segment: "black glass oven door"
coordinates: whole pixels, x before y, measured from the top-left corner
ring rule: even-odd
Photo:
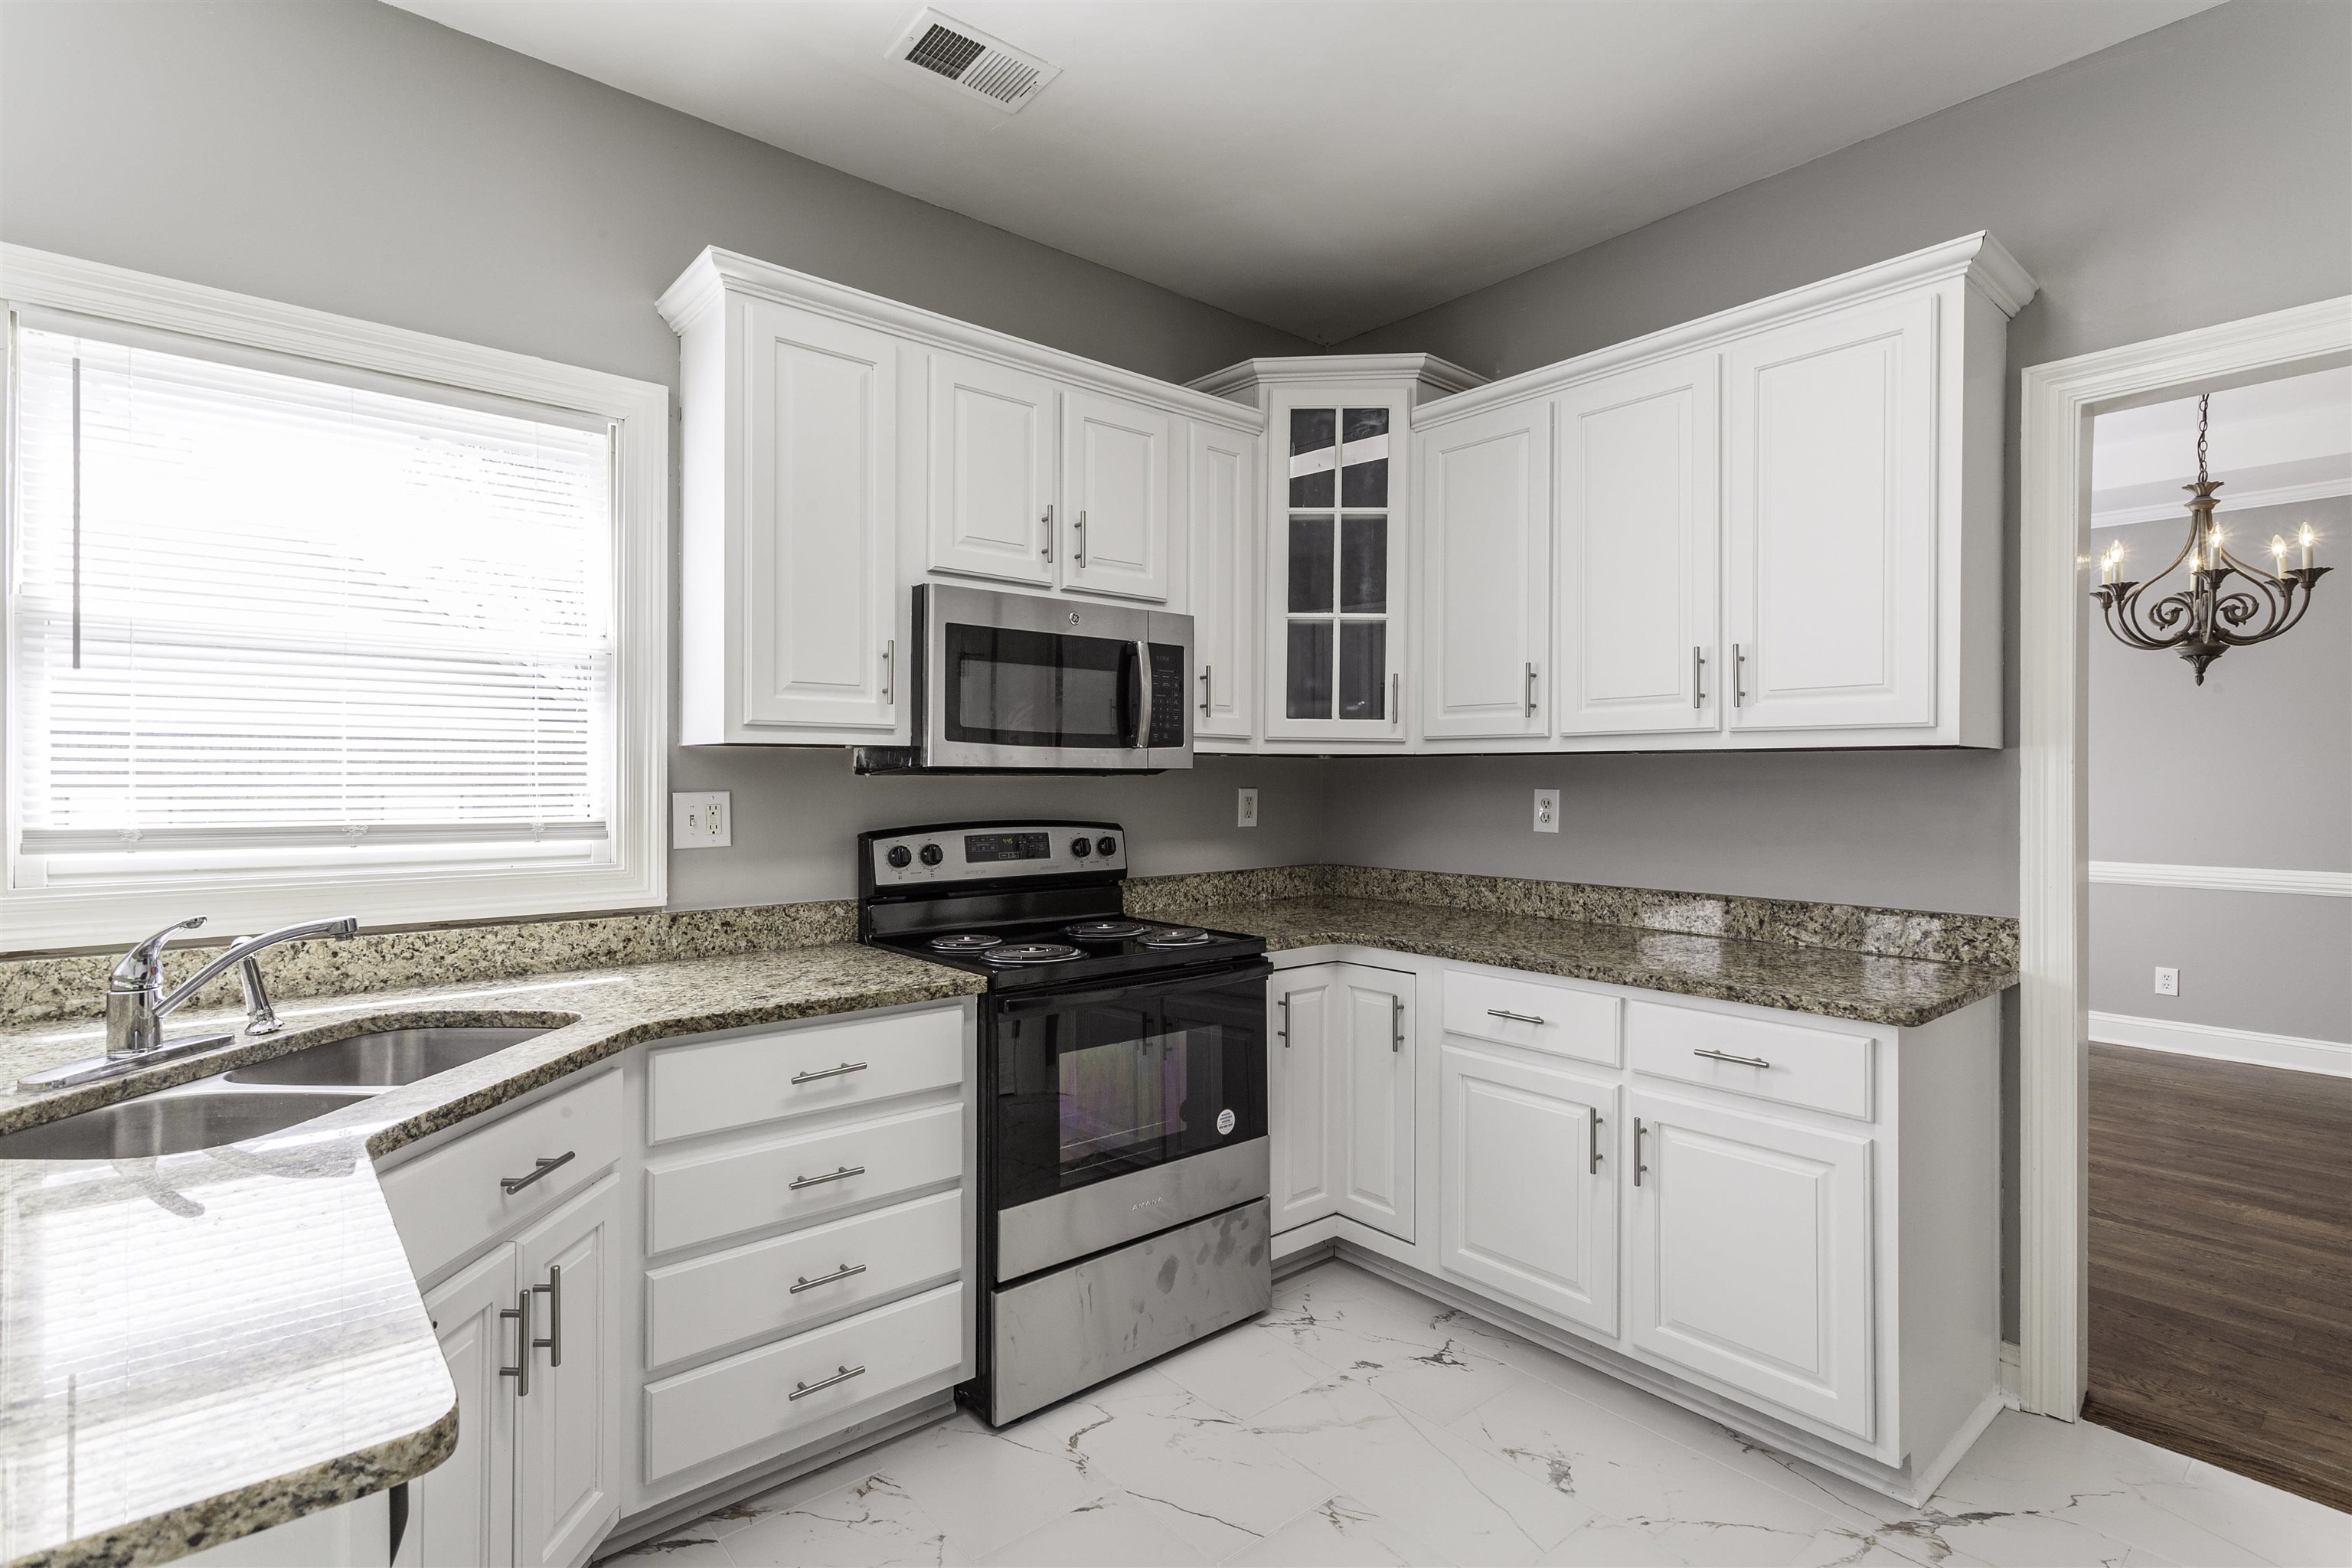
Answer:
[[[1132,750],[1139,742],[1138,647],[1128,640],[949,622],[943,626],[944,668],[940,684],[945,740],[961,743],[1035,749],[1101,751]]]
[[[1271,966],[1261,963],[1205,976],[1058,995],[1011,998],[999,1004],[995,1024],[996,1078],[993,1108],[995,1205],[1005,1209],[1265,1135],[1266,977]]]

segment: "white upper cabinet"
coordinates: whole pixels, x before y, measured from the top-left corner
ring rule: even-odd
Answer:
[[[1162,411],[1094,392],[1074,389],[1063,393],[1063,536],[1068,553],[1061,570],[1064,585],[1096,593],[1157,601],[1168,599],[1175,421]]]
[[[1937,720],[1937,300],[1932,291],[1916,291],[1756,333],[1728,346],[1727,595],[1732,682],[1731,726],[1738,731],[1930,729]]]
[[[1571,736],[1716,731],[1722,712],[1717,596],[1720,512],[1717,484],[1719,354],[1704,352],[1580,384],[1559,396],[1559,673],[1555,697],[1559,731]]]
[[[1454,738],[1501,738],[1546,733],[1551,612],[1552,497],[1552,409],[1539,401],[1499,408],[1425,432],[1419,437],[1415,457],[1420,482],[1421,734]]]
[[[1043,376],[994,363],[946,353],[929,355],[929,481],[928,511],[930,570],[1043,586],[1055,581],[1055,388]]]
[[[1196,739],[1245,742],[1255,739],[1257,707],[1259,437],[1193,420],[1189,423],[1189,483],[1190,606],[1194,621],[1194,728]]]

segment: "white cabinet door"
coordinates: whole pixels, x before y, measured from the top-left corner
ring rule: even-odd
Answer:
[[[1911,727],[1935,724],[1937,632],[1936,297],[1920,293],[1847,309],[1735,342],[1727,348],[1727,607],[1734,731]]]
[[[889,731],[895,723],[897,589],[898,342],[878,331],[758,300],[744,301],[741,699],[745,725]]]
[[[1273,1228],[1277,1232],[1328,1215],[1335,1207],[1330,1174],[1328,1121],[1333,1096],[1334,1026],[1339,1002],[1339,965],[1324,964],[1278,972],[1270,978],[1268,1109]]]
[[[614,1283],[611,1237],[618,1208],[619,1177],[609,1176],[518,1237],[523,1281],[529,1289],[530,1380],[529,1394],[517,1401],[516,1560],[521,1568],[542,1568],[581,1561],[620,1512],[612,1425],[621,1350],[607,1321],[607,1301]]]
[[[1513,1059],[1448,1041],[1441,1055],[1441,1266],[1551,1316],[1613,1338],[1618,1331],[1617,1086]]]
[[[1062,505],[1066,521],[1061,583],[1067,588],[1158,601],[1168,598],[1174,423],[1169,415],[1100,394],[1074,388],[1064,391]]]
[[[1550,638],[1552,504],[1552,410],[1548,401],[1501,408],[1424,432],[1416,438],[1422,503],[1421,732],[1433,738],[1500,738],[1547,733],[1547,659]]]
[[[1720,355],[1705,352],[1570,388],[1558,401],[1560,440],[1559,729],[1570,736],[1719,730],[1726,691],[1718,652],[1717,591],[1720,532],[1718,468]]]
[[[517,1367],[523,1328],[514,1316],[521,1300],[518,1250],[511,1243],[502,1245],[432,1291],[424,1300],[457,1393],[458,1426],[457,1450],[440,1466],[410,1484],[409,1534],[416,1545],[404,1548],[401,1559],[425,1568],[509,1568],[515,1563],[513,1514],[517,1381],[500,1369]]]
[[[1868,1138],[1834,1134],[1762,1116],[1637,1091],[1631,1098],[1633,1136],[1626,1162],[1639,1166],[1631,1195],[1630,1340],[1645,1354],[1870,1440],[1874,1437],[1872,1281],[1873,1148]]]
[[[1258,437],[1197,421],[1190,425],[1189,545],[1191,612],[1194,619],[1194,732],[1197,737],[1246,742],[1255,739],[1257,674],[1255,654],[1260,613],[1258,596]]]
[[[1340,965],[1332,1125],[1333,1189],[1339,1213],[1409,1242],[1412,1237],[1414,1171],[1413,975],[1357,965]]]
[[[1270,510],[1266,538],[1265,737],[1339,744],[1402,745],[1407,737],[1402,712],[1406,651],[1409,559],[1402,501],[1407,490],[1409,403],[1391,386],[1281,387],[1271,401],[1267,438]]]
[[[1054,578],[1055,387],[1043,377],[999,364],[945,353],[929,354],[929,565],[934,572],[967,574],[1020,584],[1050,584]]]

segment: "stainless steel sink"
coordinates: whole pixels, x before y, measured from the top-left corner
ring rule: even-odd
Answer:
[[[340,1110],[367,1097],[354,1093],[227,1090],[214,1079],[123,1101],[0,1136],[0,1159],[97,1160],[138,1158],[186,1152],[254,1139]]]
[[[440,1026],[371,1032],[320,1045],[228,1072],[225,1079],[234,1084],[381,1089],[409,1084],[549,1032],[548,1027]]]

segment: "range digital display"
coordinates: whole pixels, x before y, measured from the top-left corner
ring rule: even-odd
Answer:
[[[964,841],[967,863],[998,862],[1051,858],[1049,834],[1042,832],[966,835]]]

